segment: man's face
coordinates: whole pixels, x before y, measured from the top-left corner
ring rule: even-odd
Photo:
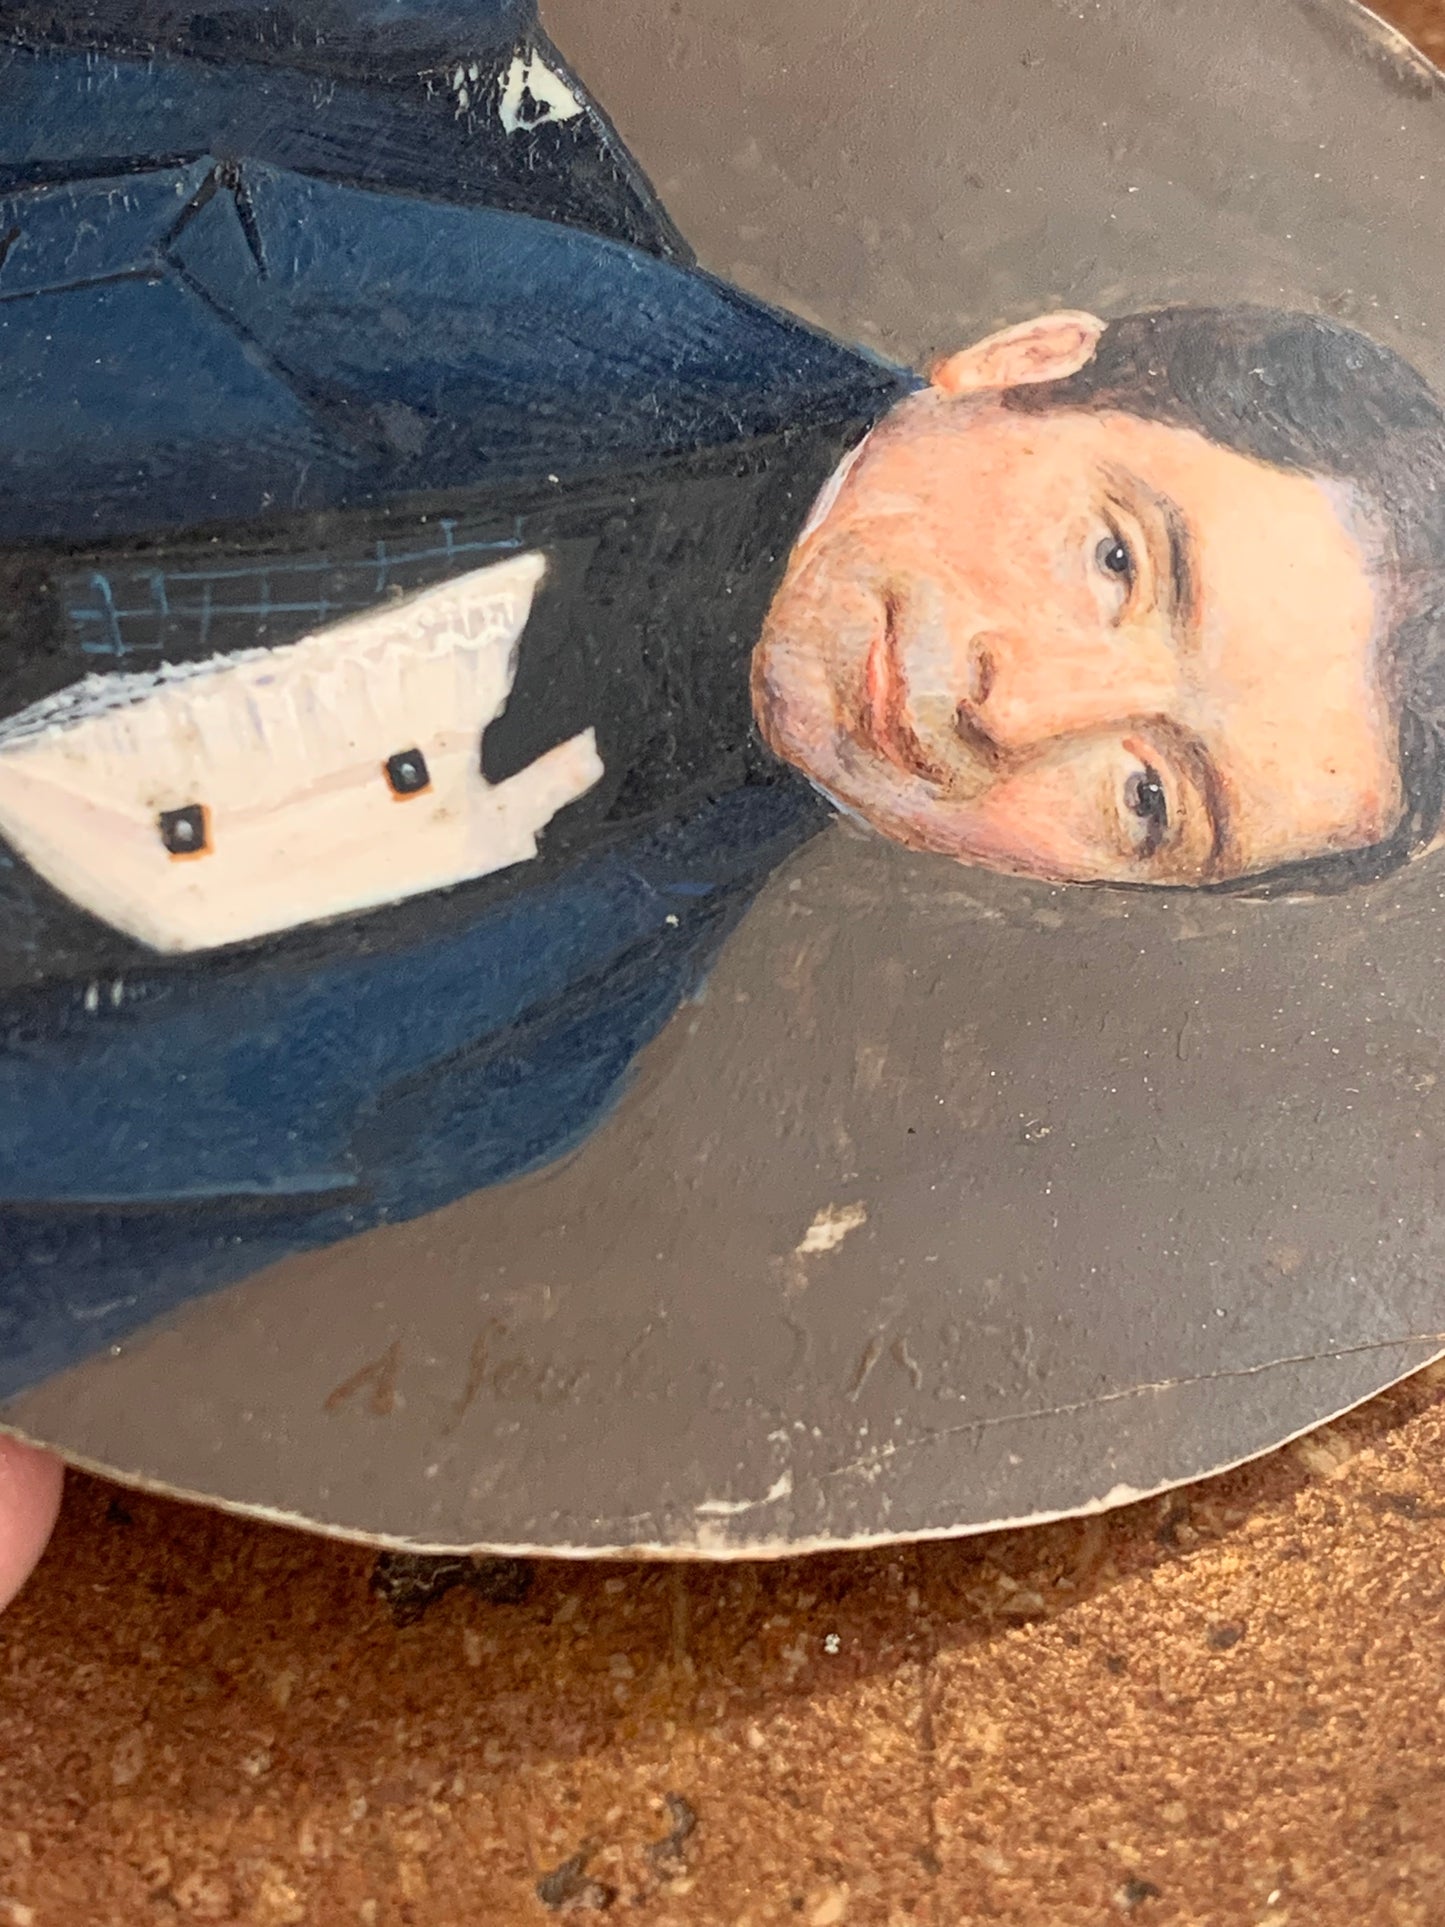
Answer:
[[[1395,729],[1376,666],[1383,616],[1372,571],[1373,540],[1345,489],[1260,464],[1187,431],[1117,413],[1008,411],[999,399],[1025,343],[1022,379],[1050,379],[1093,351],[1051,357],[1037,330],[1089,317],[1048,317],[943,364],[934,387],[903,402],[864,445],[828,509],[797,545],[754,656],[754,702],[767,742],[838,801],[901,843],[1057,879],[1201,884],[1373,842],[1390,832],[1402,812]]]

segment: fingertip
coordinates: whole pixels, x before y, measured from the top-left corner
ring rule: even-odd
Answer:
[[[45,1548],[55,1524],[60,1505],[64,1473],[63,1463],[51,1454],[0,1433],[0,1609],[7,1605],[29,1576]]]

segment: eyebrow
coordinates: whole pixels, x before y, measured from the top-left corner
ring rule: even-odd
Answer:
[[[1127,499],[1143,504],[1163,528],[1167,546],[1167,568],[1164,579],[1166,613],[1178,647],[1183,651],[1192,648],[1197,641],[1200,615],[1192,533],[1183,511],[1171,497],[1159,490],[1131,470],[1111,465],[1107,473],[1109,482]]]
[[[1140,717],[1137,726],[1141,732],[1167,747],[1171,756],[1184,771],[1203,801],[1211,832],[1210,862],[1214,865],[1221,860],[1229,847],[1231,826],[1228,797],[1219,767],[1204,741],[1191,729],[1167,716]]]

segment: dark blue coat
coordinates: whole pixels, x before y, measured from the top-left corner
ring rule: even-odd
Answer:
[[[747,710],[747,658],[792,538],[819,484],[909,379],[698,272],[613,132],[514,0],[312,0],[303,31],[284,9],[232,0],[207,16],[156,0],[104,0],[88,8],[23,5],[7,12],[0,56],[0,606],[0,717],[86,674],[289,640],[316,626],[318,581],[332,616],[446,576],[466,556],[541,546],[553,566],[525,634],[514,698],[483,747],[494,778],[593,723],[609,779],[553,822],[538,861],[441,895],[203,956],[163,960],[88,918],[0,849],[0,1396],[190,1296],[292,1251],[417,1212],[549,1160],[580,1139],[616,1096],[633,1055],[691,990],[771,867],[821,820],[816,798],[759,750]],[[541,57],[579,103],[559,119],[517,82]]]

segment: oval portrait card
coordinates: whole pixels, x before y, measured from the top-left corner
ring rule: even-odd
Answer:
[[[302,11],[259,0],[18,0],[0,35],[0,1424],[123,1478],[398,1546],[727,1555],[949,1533],[1102,1508],[1234,1464],[1330,1417],[1445,1350],[1445,972],[1445,251],[1438,230],[1445,82],[1380,22],[1340,0],[931,1],[840,16],[822,0],[319,0]]]

